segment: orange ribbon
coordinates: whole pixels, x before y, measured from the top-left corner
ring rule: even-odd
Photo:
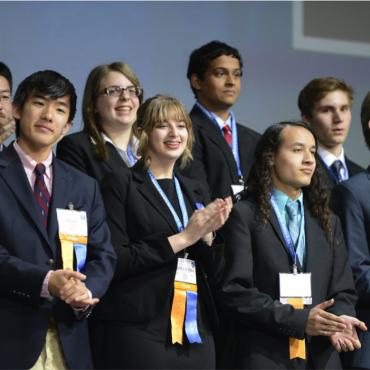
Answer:
[[[197,287],[196,285],[180,282],[175,281],[174,286],[174,295],[172,308],[171,313],[171,322],[172,342],[173,344],[177,342],[182,345],[183,341],[183,329],[185,318],[186,301],[187,297],[186,292],[188,290],[197,292]]]
[[[294,338],[290,337],[289,339],[289,343],[290,359],[293,359],[298,357],[304,359],[306,359],[305,343],[305,339],[301,340]],[[290,304],[297,309],[303,309],[304,307],[303,302],[303,298],[288,298],[288,304]]]
[[[77,236],[59,233],[59,237],[61,242],[61,249],[63,264],[63,269],[67,269],[69,267],[72,271],[73,269],[74,247],[74,242],[78,243],[87,244],[87,237]]]

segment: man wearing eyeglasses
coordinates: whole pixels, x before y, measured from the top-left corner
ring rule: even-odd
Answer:
[[[3,144],[15,131],[15,122],[13,118],[11,102],[12,84],[12,75],[8,67],[2,62],[0,62],[0,151],[2,151],[4,145]]]

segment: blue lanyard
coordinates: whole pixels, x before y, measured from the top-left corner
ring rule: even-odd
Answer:
[[[152,181],[157,190],[160,194],[164,200],[171,212],[177,225],[179,232],[182,232],[186,227],[188,223],[188,215],[185,203],[179,182],[175,175],[174,173],[173,175],[175,183],[176,192],[178,197],[179,203],[183,218],[184,223],[184,227],[181,221],[173,207],[167,197],[163,191],[155,178],[149,168],[147,170]]]
[[[233,114],[230,110],[231,122],[232,146],[231,148],[237,167],[239,177],[241,182],[243,182],[243,177],[240,164],[239,152],[238,147],[238,143],[237,128],[235,119]],[[217,121],[214,116],[209,110],[204,107],[197,101],[196,101],[195,105],[206,115],[210,118],[215,125],[219,128],[222,134],[223,135],[224,135]]]
[[[129,141],[127,152],[128,157],[131,164],[132,167],[137,161],[133,154],[131,146],[131,141]]]
[[[276,200],[272,193],[270,196],[270,202],[274,210],[276,215],[287,246],[292,258],[294,266],[294,274],[297,270],[296,263],[296,251],[294,245],[287,227],[278,207]],[[304,214],[304,209],[303,202],[301,202],[302,210],[301,225],[298,239],[297,244],[297,248],[301,244],[302,240],[304,227],[305,223]]]
[[[336,183],[337,184],[338,184],[338,180],[336,176],[330,166],[328,166],[324,159],[320,156],[325,165],[332,175]],[[346,166],[344,164],[344,180],[348,179],[349,175],[348,174],[348,170]]]

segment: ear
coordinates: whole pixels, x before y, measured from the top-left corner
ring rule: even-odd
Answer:
[[[368,126],[370,130],[370,121],[369,119]]]
[[[142,134],[142,128],[141,127],[137,127],[137,136],[140,138]]]
[[[202,81],[201,80],[198,76],[199,75],[195,74],[196,73],[192,74],[190,80],[192,88],[194,88],[196,90],[201,90],[202,85]]]
[[[270,166],[273,167],[275,162],[275,153],[273,153],[272,156],[272,158],[270,162]]]
[[[19,120],[20,120],[21,116],[21,109],[19,105],[15,103],[12,104],[13,112],[13,117]]]

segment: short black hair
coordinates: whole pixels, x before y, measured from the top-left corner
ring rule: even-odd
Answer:
[[[9,85],[10,89],[11,94],[12,93],[12,89],[13,85],[12,75],[10,70],[5,63],[1,62],[0,63],[0,76],[4,77],[7,81]]]
[[[73,120],[76,112],[77,96],[73,84],[67,79],[55,71],[49,70],[35,72],[20,83],[14,96],[13,103],[19,106],[21,111],[29,95],[33,92],[37,92],[46,96],[48,96],[52,99],[56,99],[62,97],[69,96],[70,100],[70,109],[68,121],[69,122]],[[16,123],[16,137],[19,137],[20,131],[20,123],[19,119],[15,119]]]
[[[218,41],[211,41],[211,42],[193,51],[190,56],[187,73],[187,77],[190,82],[192,74],[196,74],[202,81],[204,79],[205,73],[210,66],[211,61],[223,55],[235,57],[239,61],[241,72],[242,74],[243,63],[242,58],[238,50],[230,46],[225,43]],[[197,98],[197,91],[191,85],[191,89]]]

